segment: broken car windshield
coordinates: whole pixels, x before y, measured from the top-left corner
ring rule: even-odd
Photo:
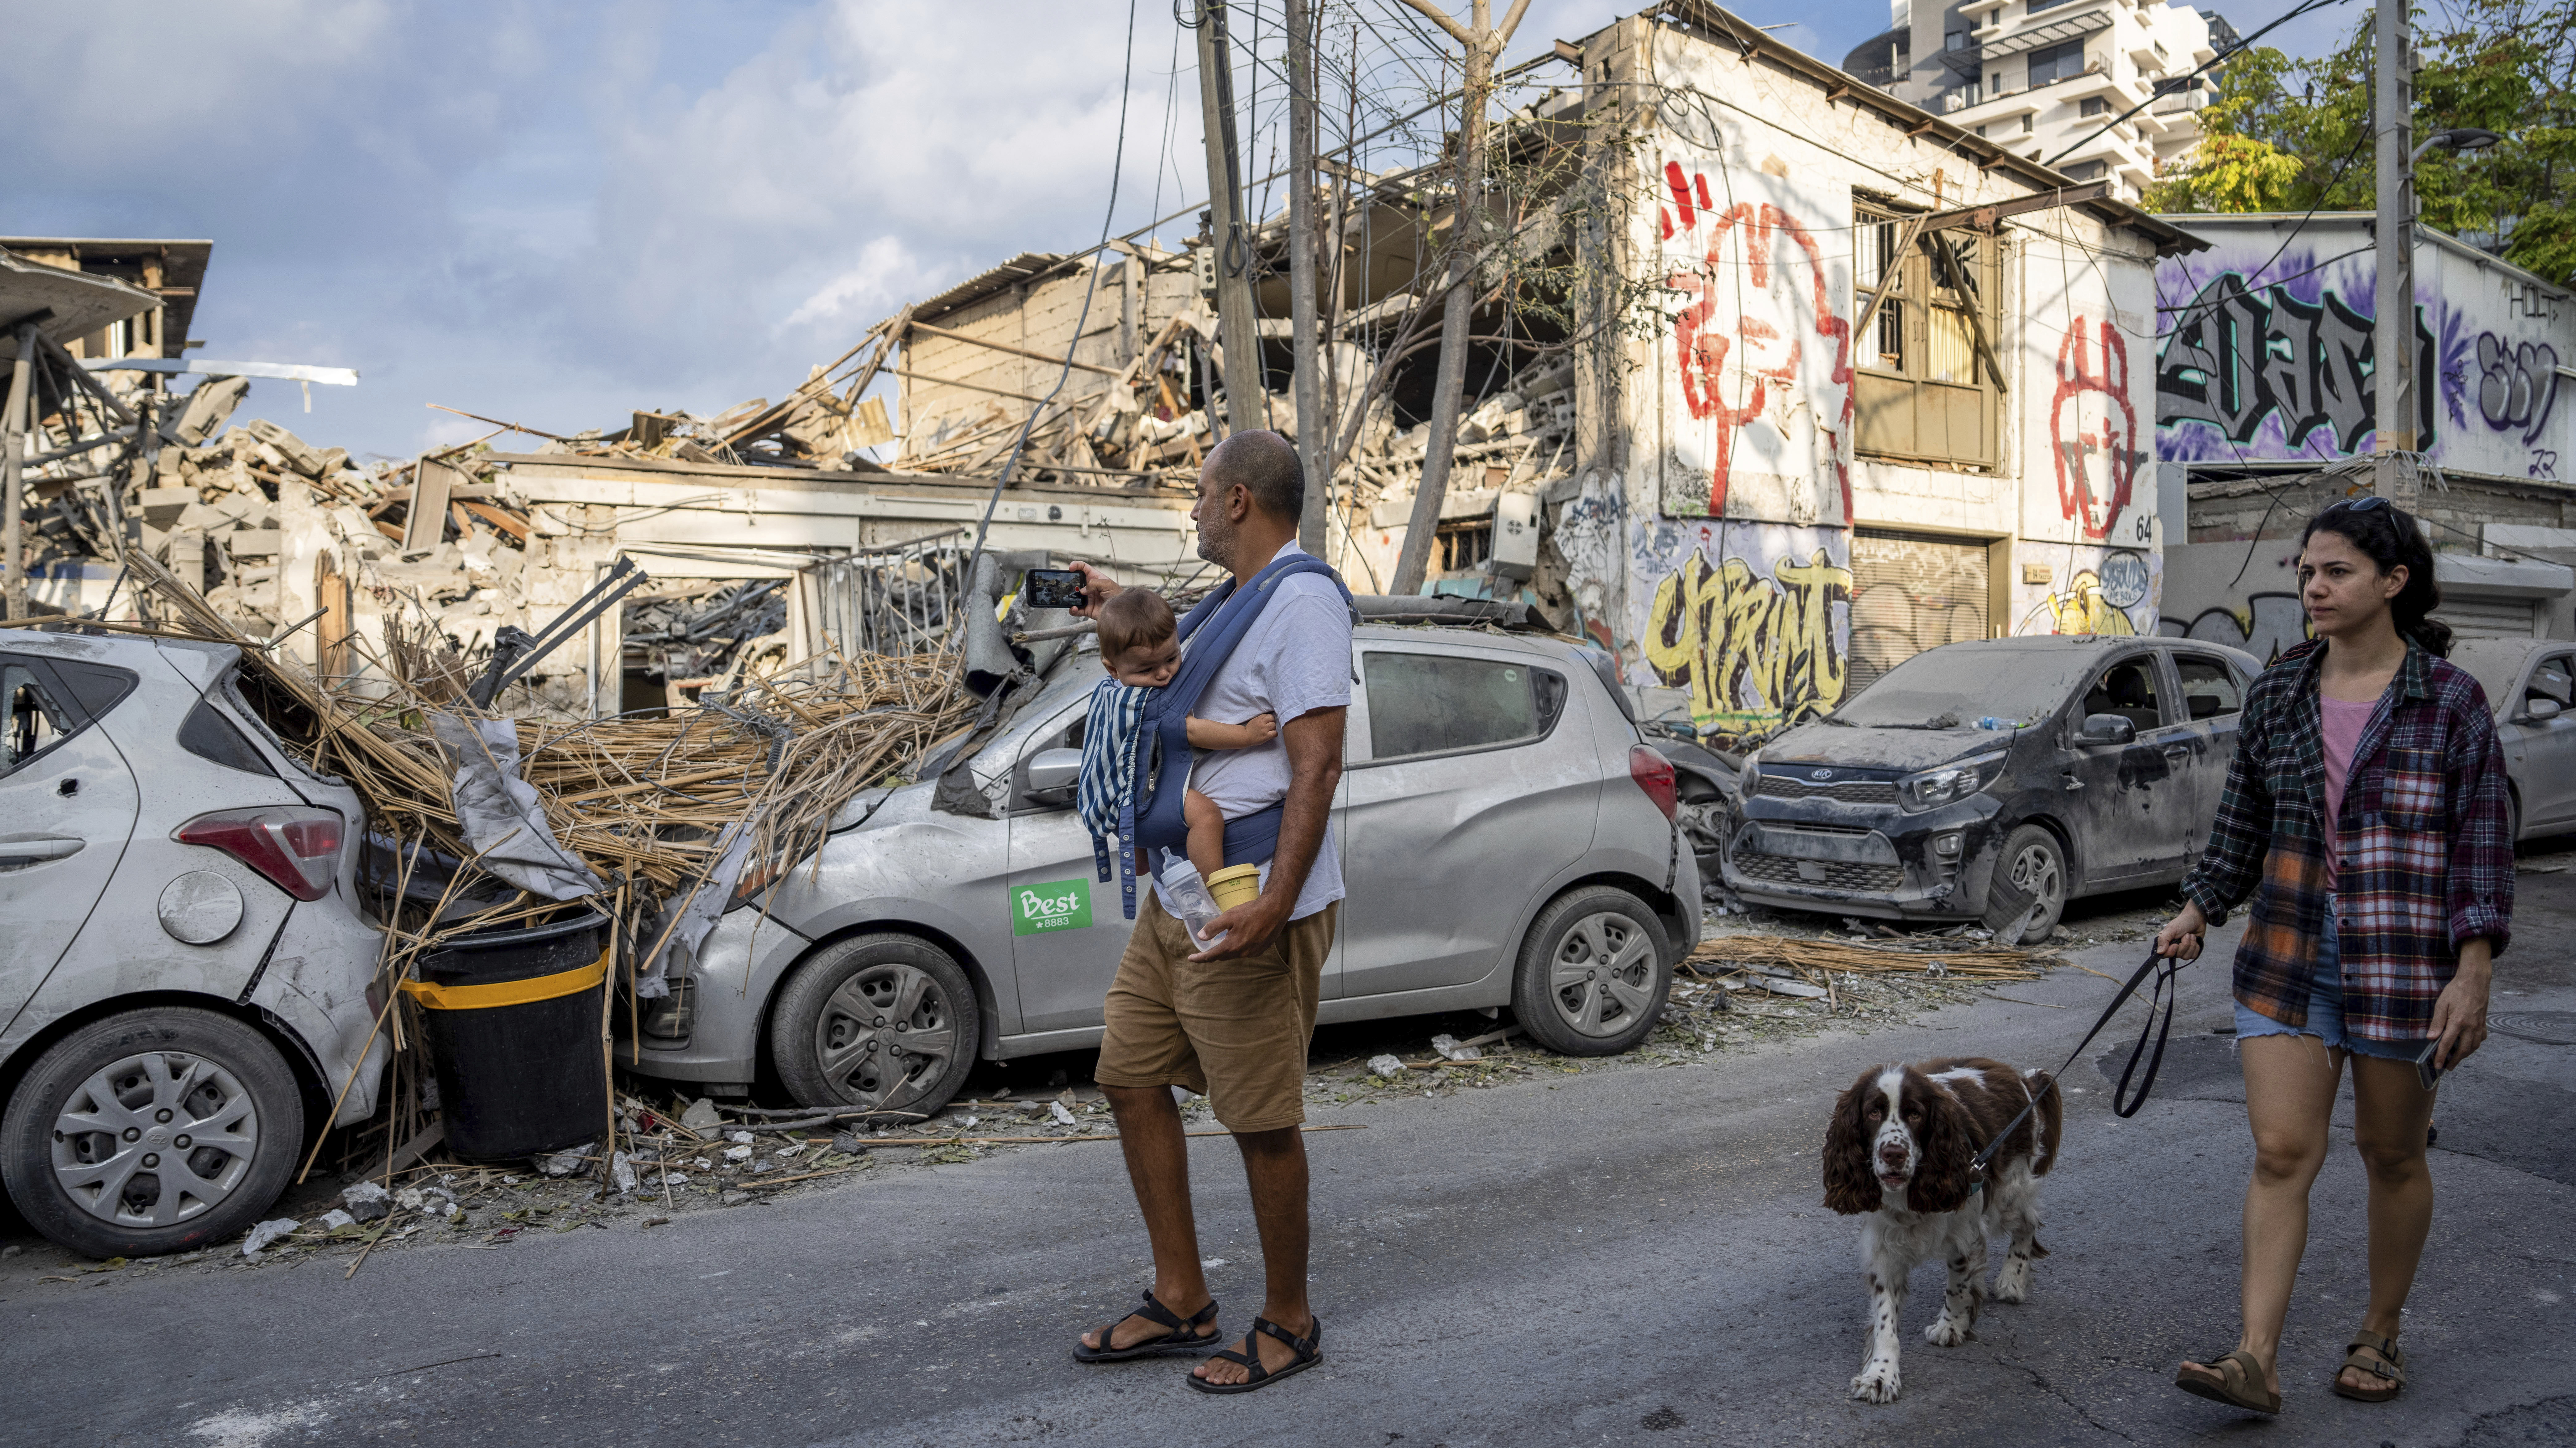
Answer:
[[[2029,649],[1940,648],[1915,656],[1895,666],[1837,709],[1828,722],[1860,727],[1910,728],[2009,727],[2033,723],[2053,713],[2095,660],[2087,654]]]

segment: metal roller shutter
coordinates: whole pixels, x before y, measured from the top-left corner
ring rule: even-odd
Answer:
[[[2442,606],[2431,616],[2448,624],[2458,639],[2520,638],[2535,637],[2540,633],[2537,609],[2530,599],[2485,597],[2447,591]]]
[[[1846,698],[1851,697],[1897,663],[1929,647],[1989,637],[1988,551],[1984,544],[1880,530],[1859,529],[1852,540],[1853,595]]]

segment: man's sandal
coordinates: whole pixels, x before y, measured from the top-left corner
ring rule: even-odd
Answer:
[[[2176,1386],[2197,1396],[2253,1412],[2277,1414],[2282,1406],[2279,1393],[2265,1389],[2261,1364],[2251,1353],[2240,1349],[2208,1360],[2206,1366],[2186,1361],[2178,1370],[2174,1380]]]
[[[1257,1348],[1247,1335],[1245,1352],[1228,1349],[1215,1353],[1213,1357],[1246,1365],[1250,1375],[1244,1382],[1231,1384],[1215,1384],[1193,1373],[1187,1380],[1189,1387],[1200,1392],[1214,1394],[1233,1394],[1253,1391],[1279,1379],[1298,1373],[1320,1361],[1320,1320],[1316,1319],[1307,1336],[1294,1335],[1267,1318],[1255,1317],[1250,1331],[1255,1334],[1266,1334],[1286,1344],[1295,1355],[1290,1364],[1275,1371],[1269,1369],[1260,1361]]]
[[[2333,1381],[2334,1391],[2340,1395],[2363,1402],[2384,1402],[2397,1395],[2404,1384],[2404,1358],[2394,1339],[2364,1329],[2358,1331],[2348,1346],[2348,1354]],[[2357,1388],[2345,1383],[2343,1373],[2357,1368],[2383,1381]],[[2364,1347],[2379,1355],[2377,1360],[2363,1356]]]
[[[1214,1324],[1219,1305],[1213,1298],[1202,1310],[1185,1320],[1162,1305],[1149,1289],[1142,1294],[1145,1305],[1128,1316],[1143,1318],[1167,1328],[1166,1332],[1123,1349],[1113,1348],[1115,1329],[1128,1319],[1123,1318],[1100,1331],[1098,1349],[1077,1342],[1072,1355],[1078,1363],[1108,1363],[1171,1354],[1205,1351],[1223,1340]]]

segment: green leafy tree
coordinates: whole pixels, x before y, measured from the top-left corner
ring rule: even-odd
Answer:
[[[2576,277],[2576,0],[2451,0],[2438,18],[2419,14],[2414,123],[2419,137],[2441,128],[2472,127],[2498,132],[2507,139],[2483,152],[2428,151],[2416,170],[2423,220],[2556,282]],[[2220,71],[2215,98],[2201,114],[2202,140],[2189,157],[2150,188],[2149,207],[2172,212],[2367,210],[2376,202],[2371,128],[2374,45],[2366,17],[2334,53],[2297,60],[2265,46],[2234,56]]]

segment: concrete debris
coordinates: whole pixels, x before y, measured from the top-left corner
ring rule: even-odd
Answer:
[[[347,1211],[332,1208],[316,1220],[326,1232],[356,1225],[358,1220]]]
[[[538,1164],[540,1171],[547,1177],[566,1177],[584,1170],[596,1149],[597,1142],[587,1142],[580,1145],[540,1158]]]
[[[720,1205],[729,1206],[739,1205],[752,1199],[752,1193],[739,1189],[726,1189],[719,1194]]]
[[[755,1139],[753,1133],[747,1130],[736,1130],[727,1134],[725,1139],[737,1145],[746,1145],[752,1143]]]
[[[727,1148],[722,1154],[726,1161],[738,1163],[749,1161],[753,1155],[753,1147],[746,1145],[738,1145]]]
[[[246,1235],[241,1251],[244,1257],[255,1258],[267,1247],[299,1230],[302,1223],[296,1218],[280,1218],[255,1224]]]
[[[1482,1059],[1483,1053],[1476,1047],[1461,1044],[1453,1035],[1442,1033],[1433,1037],[1430,1044],[1435,1053],[1447,1061],[1473,1061]]]
[[[1773,994],[1803,998],[1823,998],[1829,993],[1823,988],[1800,981],[1781,979],[1765,976],[1755,976],[1752,983]]]
[[[632,1153],[620,1150],[613,1155],[611,1171],[617,1191],[622,1194],[632,1194],[637,1188],[639,1180]]]
[[[342,1198],[344,1205],[357,1222],[364,1223],[379,1221],[390,1215],[394,1204],[384,1187],[372,1181],[363,1181],[343,1189]]]
[[[691,1103],[684,1111],[679,1119],[681,1125],[693,1131],[704,1131],[721,1126],[721,1116],[711,1099],[699,1098]]]
[[[1050,1114],[1057,1124],[1070,1126],[1077,1124],[1077,1119],[1061,1100],[1050,1104]]]
[[[865,1155],[868,1151],[866,1143],[854,1134],[842,1133],[834,1136],[831,1141],[830,1148],[834,1152],[853,1157]]]
[[[1372,1074],[1389,1079],[1402,1077],[1405,1073],[1405,1064],[1400,1058],[1392,1054],[1382,1054],[1369,1059],[1368,1068]]]

